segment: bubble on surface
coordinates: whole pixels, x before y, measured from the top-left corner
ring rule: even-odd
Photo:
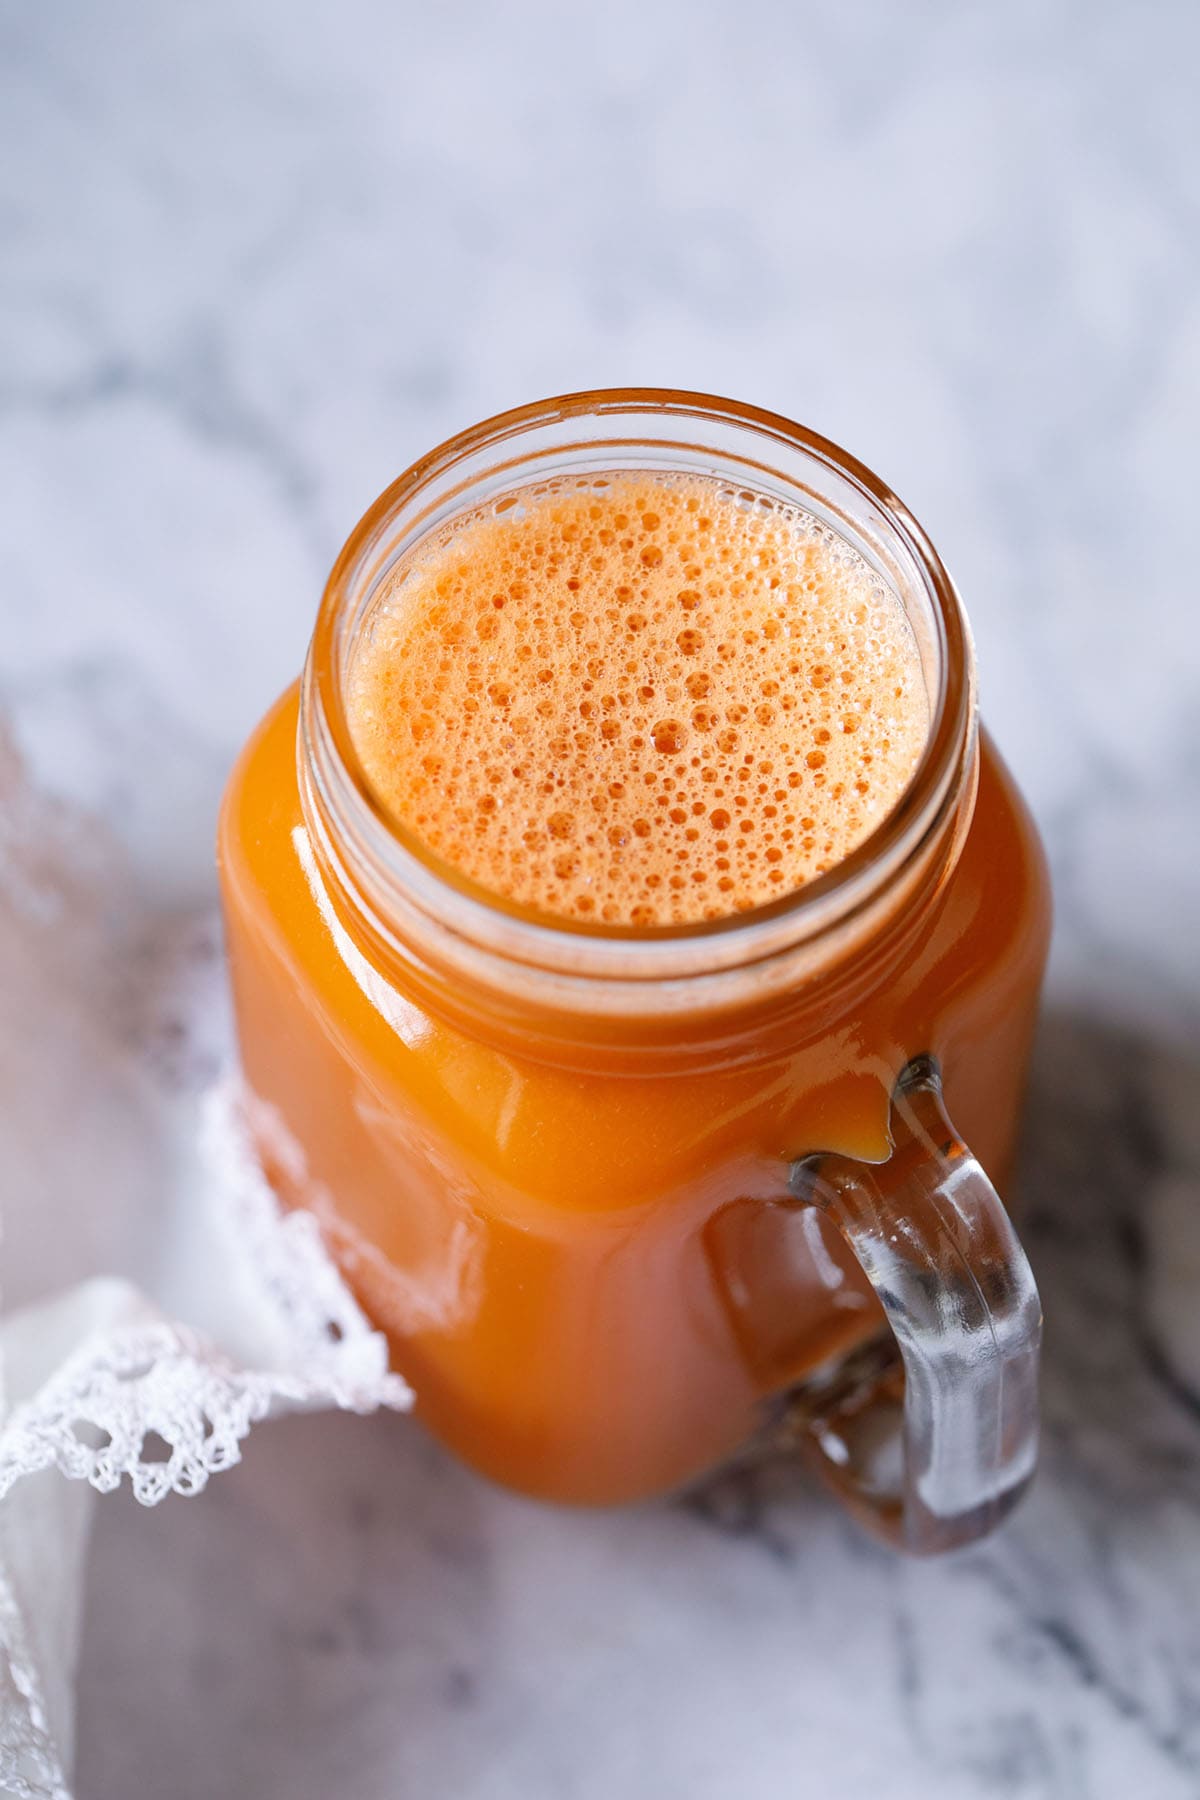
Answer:
[[[646,927],[721,917],[777,899],[843,859],[887,816],[908,783],[927,737],[930,716],[917,647],[899,600],[856,551],[811,514],[709,477],[625,472],[542,483],[465,517],[389,577],[355,649],[347,686],[348,723],[367,775],[386,807],[441,857],[490,890],[543,913]]]

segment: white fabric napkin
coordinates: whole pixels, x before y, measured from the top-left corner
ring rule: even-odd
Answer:
[[[92,1491],[109,1492],[127,1480],[142,1503],[199,1492],[213,1475],[237,1462],[245,1435],[267,1414],[293,1407],[405,1408],[412,1397],[327,1256],[308,1214],[281,1215],[249,1149],[236,1082],[226,1074],[232,1051],[216,908],[138,914],[134,871],[88,817],[30,789],[12,744],[0,736],[0,1198],[3,1232],[0,1416],[0,1791],[30,1800],[69,1800],[74,1677]]]

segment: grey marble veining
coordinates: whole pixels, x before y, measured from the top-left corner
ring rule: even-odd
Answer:
[[[256,1794],[262,1800],[542,1800],[777,1800],[778,1796],[1191,1800],[1200,1790],[1200,650],[1191,568],[1200,369],[1200,14],[1190,5],[611,5],[593,16],[556,6],[213,3],[201,9],[77,4],[0,11],[0,714],[38,802],[91,820],[113,905],[53,975],[79,1017],[78,1108],[86,1125],[137,1100],[117,1063],[89,1076],[88,1049],[118,1046],[155,1081],[197,1081],[222,1045],[190,1042],[153,980],[164,945],[212,958],[211,828],[224,771],[250,724],[299,665],[325,570],[363,505],[410,459],[455,428],[522,399],[592,384],[651,382],[725,391],[807,420],[876,466],[922,517],[960,581],[978,637],[985,712],[1042,820],[1057,884],[1058,928],[1018,1196],[1048,1318],[1044,1469],[1027,1505],[995,1541],[934,1566],[900,1564],[862,1541],[793,1470],[727,1479],[685,1502],[606,1517],[549,1512],[487,1489],[397,1420],[293,1419],[263,1430],[201,1501],[143,1514],[121,1498],[99,1508],[81,1679],[80,1800]]]

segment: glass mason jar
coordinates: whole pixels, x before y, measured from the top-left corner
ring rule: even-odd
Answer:
[[[676,1489],[765,1437],[805,1445],[856,1512],[892,1542],[925,1551],[977,1536],[1007,1509],[1029,1478],[1036,1450],[1037,1293],[993,1184],[1007,1179],[1050,925],[1046,868],[1029,815],[977,718],[972,644],[956,592],[932,544],[888,488],[845,452],[787,420],[710,397],[655,390],[577,395],[517,410],[461,434],[401,475],[357,525],[330,575],[303,675],[253,735],[230,780],[220,824],[220,863],[248,1116],[266,1170],[285,1204],[311,1208],[363,1309],[386,1334],[428,1427],[470,1463],[505,1484],[552,1499],[606,1504]],[[507,903],[441,862],[379,805],[356,756],[344,710],[348,660],[390,572],[456,516],[552,475],[624,469],[704,472],[804,507],[846,538],[902,599],[918,644],[933,722],[921,762],[894,812],[840,865],[777,902],[715,922],[641,930],[554,920]]]

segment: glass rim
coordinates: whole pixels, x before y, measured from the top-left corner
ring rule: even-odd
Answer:
[[[565,394],[502,412],[459,432],[414,462],[383,491],[351,531],[327,580],[305,666],[301,697],[300,738],[318,808],[324,810],[326,851],[356,839],[355,865],[361,870],[364,852],[371,865],[371,892],[387,916],[390,901],[410,903],[449,931],[518,962],[582,975],[648,979],[707,972],[712,966],[742,966],[839,926],[872,902],[936,831],[958,791],[974,729],[974,660],[969,628],[951,578],[924,530],[886,483],[839,445],[780,414],[704,393],[673,389],[623,388]],[[860,496],[898,539],[923,583],[934,626],[937,678],[925,748],[900,798],[862,842],[833,868],[774,900],[715,919],[644,927],[556,917],[509,902],[442,859],[390,811],[374,789],[357,753],[347,718],[340,639],[346,616],[404,520],[438,482],[484,452],[496,451],[490,473],[521,469],[520,443],[539,430],[590,418],[633,425],[638,416],[738,428],[759,446],[763,471],[787,479],[769,463],[771,444],[827,469]],[[632,432],[588,441],[588,446],[671,448],[671,439],[640,437]]]

